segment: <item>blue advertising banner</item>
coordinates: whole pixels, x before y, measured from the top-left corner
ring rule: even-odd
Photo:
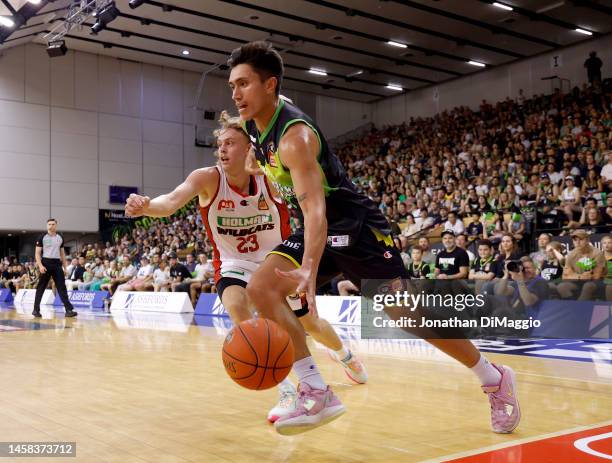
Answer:
[[[0,303],[9,303],[13,302],[13,296],[11,290],[7,288],[4,288],[0,289]]]
[[[88,307],[100,309],[104,308],[104,299],[110,298],[109,291],[68,291],[68,295],[71,302],[75,307]],[[63,305],[57,293],[53,305],[56,306],[63,306]]]
[[[199,298],[197,304],[195,308],[195,315],[211,315],[229,317],[229,315],[222,304],[217,294],[209,293],[202,293]]]

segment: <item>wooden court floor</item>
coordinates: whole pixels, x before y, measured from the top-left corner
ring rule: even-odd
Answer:
[[[511,365],[517,373],[524,421],[513,435],[496,435],[489,430],[489,404],[470,373],[421,341],[402,346],[352,341],[352,345],[366,363],[370,377],[369,385],[354,386],[321,347],[313,346],[313,351],[324,376],[347,406],[348,413],[334,423],[296,437],[280,437],[265,420],[266,412],[277,400],[276,390],[253,392],[238,387],[226,376],[220,358],[220,348],[226,327],[193,325],[190,316],[170,316],[166,319],[149,315],[96,316],[82,312],[77,319],[64,319],[60,314],[34,322],[31,316],[4,309],[0,314],[0,441],[72,441],[77,443],[77,458],[55,458],[48,461],[119,462],[297,462],[403,462],[444,461],[485,448],[530,440],[543,435],[609,422],[612,417],[612,362],[592,363],[488,353],[490,359]],[[47,461],[43,458],[0,458],[0,462]],[[494,462],[517,463],[523,460],[490,459]]]

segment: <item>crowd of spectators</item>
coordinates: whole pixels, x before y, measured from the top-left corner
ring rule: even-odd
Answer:
[[[484,99],[477,111],[464,106],[427,118],[413,118],[400,125],[371,130],[364,136],[337,149],[337,153],[355,185],[375,202],[391,223],[396,245],[401,251],[406,267],[413,278],[447,279],[466,278],[485,280],[496,278],[521,279],[520,275],[508,269],[508,263],[515,263],[523,269],[532,269],[534,277],[549,280],[567,278],[595,280],[612,277],[612,238],[603,239],[601,252],[588,243],[590,234],[609,234],[612,226],[612,95],[610,87],[595,82],[564,94],[557,90],[551,95],[539,95],[527,100],[521,91],[518,97],[491,104]],[[185,291],[195,300],[200,291],[214,291],[211,247],[196,206],[192,204],[170,220],[150,219],[139,221],[130,231],[106,243],[91,243],[71,252],[72,261],[66,276],[68,288],[80,289]],[[35,287],[38,275],[33,263],[21,264],[5,259],[0,265],[0,285],[14,289]],[[560,296],[593,296],[597,291],[566,285],[560,288]],[[560,243],[551,242],[551,236],[570,235],[577,248],[568,254]],[[348,294],[358,291],[353,284],[336,281],[328,291]],[[431,244],[442,241],[442,248],[433,253]],[[298,219],[292,218],[292,228],[300,227]],[[581,258],[571,257],[582,248]]]

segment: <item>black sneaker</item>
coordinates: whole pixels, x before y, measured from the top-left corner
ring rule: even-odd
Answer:
[[[41,314],[39,310],[34,310],[32,313],[32,315],[36,318],[41,318]]]
[[[66,318],[71,317],[75,317],[79,314],[75,311],[71,310],[67,310],[65,314],[65,316]]]

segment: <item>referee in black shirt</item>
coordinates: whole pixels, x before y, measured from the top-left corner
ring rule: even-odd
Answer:
[[[66,262],[63,238],[56,230],[57,226],[57,221],[52,218],[47,221],[47,233],[40,236],[36,242],[35,257],[38,268],[40,272],[40,276],[36,292],[33,313],[34,317],[41,317],[40,308],[40,303],[45,290],[49,282],[50,278],[53,278],[57,290],[66,310],[66,317],[73,317],[77,315],[73,308],[68,296],[65,284],[65,274]]]

